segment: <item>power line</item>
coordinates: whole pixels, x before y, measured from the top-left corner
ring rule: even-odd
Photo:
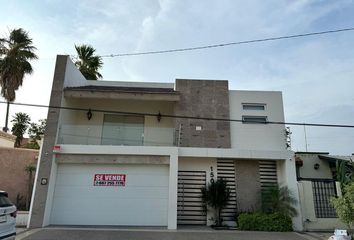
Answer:
[[[249,44],[253,43],[271,41],[289,39],[294,38],[307,37],[311,36],[320,35],[330,34],[342,32],[353,31],[354,27],[350,27],[352,28],[347,28],[331,30],[316,32],[312,32],[308,33],[291,35],[274,37],[259,39],[248,40],[235,42],[224,43],[209,45],[194,47],[181,48],[173,49],[161,50],[141,52],[125,53],[110,54],[104,55],[100,55],[100,57],[105,58],[111,57],[111,58],[115,57],[132,56],[144,55],[157,54],[169,53],[178,52],[192,51],[197,50],[207,49],[220,47],[224,47],[234,45]]]
[[[146,116],[164,117],[169,118],[191,119],[198,120],[216,121],[237,122],[243,123],[246,121],[239,119],[216,118],[208,117],[200,117],[180,115],[175,115],[156,113],[136,112],[116,111],[99,109],[85,108],[66,107],[58,106],[53,106],[37,104],[17,103],[9,103],[12,105],[26,106],[33,107],[60,109],[78,111],[83,111],[87,112],[87,111],[104,113],[117,114],[127,115]],[[302,126],[325,127],[351,128],[354,128],[354,125],[336,124],[330,124],[310,123],[288,122],[275,121],[259,122],[255,121],[251,123],[260,123],[284,125]],[[0,101],[0,104],[8,104],[4,101]]]

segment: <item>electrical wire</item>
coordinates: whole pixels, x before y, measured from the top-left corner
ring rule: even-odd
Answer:
[[[87,111],[104,113],[117,114],[125,115],[146,116],[164,117],[168,118],[189,119],[199,120],[216,121],[234,122],[247,123],[259,123],[266,124],[285,125],[302,126],[325,127],[349,128],[354,128],[354,125],[336,124],[332,124],[310,123],[290,122],[274,121],[259,122],[255,121],[249,122],[239,119],[218,118],[206,117],[200,117],[180,115],[174,115],[158,113],[136,112],[116,111],[99,109],[85,108],[66,107],[60,106],[55,106],[35,104],[19,103],[9,103],[12,105],[26,106],[33,107],[60,109],[78,111],[83,111],[87,112]],[[7,104],[7,101],[0,101],[0,104]]]
[[[100,55],[100,57],[105,58],[111,57],[111,58],[115,57],[134,56],[142,55],[161,54],[166,53],[181,52],[198,50],[229,46],[234,45],[249,44],[253,43],[271,41],[289,39],[294,38],[307,37],[311,36],[320,35],[330,34],[342,32],[353,31],[354,27],[349,27],[351,28],[347,28],[331,30],[316,32],[312,32],[308,33],[291,35],[274,37],[259,39],[248,40],[235,42],[224,43],[209,45],[193,47],[182,48],[162,50],[153,51],[126,53],[109,54],[105,55]]]

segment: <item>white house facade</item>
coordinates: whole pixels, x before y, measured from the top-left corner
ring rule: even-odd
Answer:
[[[287,186],[298,197],[295,163],[293,152],[287,150],[285,128],[283,124],[270,124],[266,122],[284,122],[284,116],[281,92],[265,91],[247,91],[229,90],[227,81],[178,79],[173,83],[87,81],[76,68],[68,56],[58,56],[55,70],[46,130],[38,168],[30,215],[29,227],[41,227],[51,225],[105,225],[128,226],[162,226],[172,230],[183,224],[208,225],[213,223],[213,213],[209,210],[204,212],[200,189],[214,179],[222,178],[226,180],[232,194],[228,205],[222,212],[223,220],[229,224],[233,224],[236,211],[247,211],[260,209],[260,190],[271,184],[278,183]],[[293,219],[294,229],[302,231],[301,214]]]

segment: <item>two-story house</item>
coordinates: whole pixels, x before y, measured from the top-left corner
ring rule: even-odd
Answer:
[[[271,184],[279,183],[287,186],[297,196],[295,161],[292,152],[287,150],[285,128],[284,124],[270,124],[266,122],[284,122],[284,116],[281,92],[265,91],[247,91],[229,90],[228,81],[178,79],[172,83],[93,81],[86,80],[76,68],[68,56],[58,56],[56,64],[47,122],[47,127],[42,148],[30,218],[30,227],[40,227],[50,225],[108,225],[131,226],[164,226],[170,229],[176,229],[177,225],[188,224],[206,225],[212,224],[213,212],[204,211],[200,189],[213,179],[224,178],[227,182],[232,194],[228,205],[222,212],[223,219],[232,225],[236,211],[258,210],[260,206],[260,190]],[[301,216],[293,218],[295,229],[301,230]]]

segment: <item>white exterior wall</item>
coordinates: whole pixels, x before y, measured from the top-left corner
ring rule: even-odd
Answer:
[[[268,121],[277,121],[284,122],[284,115],[282,97],[281,92],[263,91],[243,91],[229,90],[230,118],[242,120],[242,116],[267,116]],[[281,151],[286,149],[285,134],[285,125],[267,124],[248,124],[237,122],[230,122],[231,136],[231,147],[237,149],[260,150],[272,150]],[[253,103],[266,104],[265,110],[243,110],[242,105],[244,103]]]
[[[329,164],[329,161],[327,160],[320,159],[317,154],[299,154],[295,156],[300,157],[303,163],[303,165],[299,167],[299,173],[301,178],[319,178],[332,179],[333,177]],[[314,169],[314,164],[319,164],[319,169]]]
[[[313,194],[312,181],[299,181],[298,184],[299,193],[301,206],[302,220],[304,227],[304,231],[326,231],[336,229],[336,228],[341,229],[346,229],[346,225],[337,218],[317,218],[315,212],[315,208]],[[336,186],[337,188],[337,193],[339,197],[341,194],[340,184],[337,182]]]
[[[293,223],[293,227],[295,231],[302,231],[303,229],[302,214],[300,204],[299,193],[297,185],[296,172],[295,160],[293,152],[289,151],[288,150],[288,155],[285,159],[284,161],[278,161],[277,164],[278,178],[278,182],[280,186],[287,186],[290,191],[293,195],[297,201],[297,202],[294,207],[295,207],[298,213],[298,215],[292,218]]]

